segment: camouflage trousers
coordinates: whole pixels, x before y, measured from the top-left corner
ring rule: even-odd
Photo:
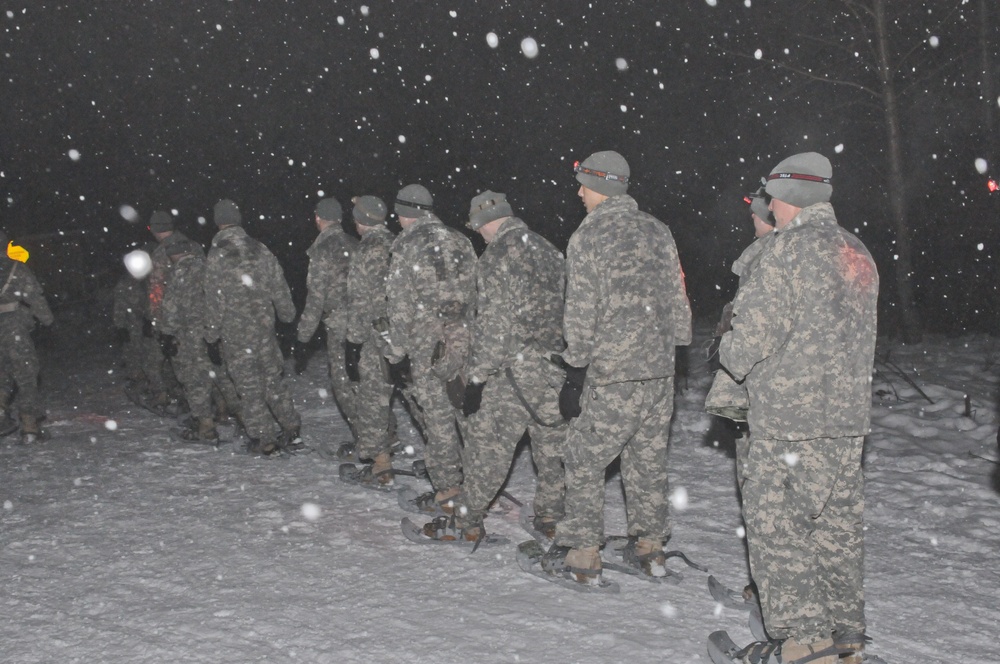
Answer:
[[[670,377],[597,386],[586,383],[583,390],[580,416],[571,421],[564,449],[566,473],[565,518],[557,525],[556,544],[577,548],[600,545],[604,536],[603,519],[606,469],[617,457],[621,456],[621,473],[625,491],[628,534],[665,541],[670,535],[667,464],[670,422],[673,414],[674,378]]]
[[[327,326],[326,344],[332,388],[334,397],[355,438],[357,437],[355,426],[357,403],[357,396],[355,390],[346,373],[344,340],[346,336],[344,330]]]
[[[222,398],[231,409],[238,409],[239,399],[235,387],[226,372],[211,361],[206,344],[198,330],[190,334],[180,335],[176,338],[178,346],[177,355],[171,359],[171,363],[184,390],[184,395],[193,418],[213,418],[213,394],[217,394],[217,398]]]
[[[127,379],[135,383],[142,383],[145,379],[145,375],[143,369],[143,340],[141,323],[135,324],[130,323],[126,329],[128,340],[123,344],[122,353]]]
[[[22,317],[14,313],[0,313],[0,372],[0,384],[6,389],[11,389],[15,383],[17,387],[17,401],[20,414],[42,418],[45,414],[40,401],[38,387],[39,362],[31,335],[31,327],[24,324]]]
[[[241,401],[241,418],[247,433],[253,440],[276,441],[283,431],[291,431],[300,427],[300,417],[294,408],[290,391],[283,379],[283,358],[276,339],[272,333],[256,339],[224,339],[220,345],[227,370],[235,385]]]
[[[751,572],[759,590],[765,626],[772,638],[792,638],[805,644],[830,637],[832,631],[855,634],[865,632],[863,577],[863,477],[861,465],[863,436],[795,441],[751,439],[743,489],[743,514],[746,527]]]
[[[463,480],[462,459],[462,448],[456,423],[457,412],[449,400],[446,389],[446,382],[433,374],[428,357],[426,362],[415,361],[411,360],[412,383],[403,392],[407,405],[425,440],[425,461],[431,483],[436,492],[459,486]]]
[[[356,448],[360,459],[374,459],[379,453],[388,453],[396,436],[396,420],[391,408],[393,386],[385,381],[382,365],[382,355],[376,342],[370,341],[362,345],[359,367],[360,381],[357,386],[355,417]]]
[[[558,408],[558,389],[527,377],[519,377],[518,384],[525,399],[545,425],[536,422],[520,400],[507,376],[502,372],[488,380],[484,387],[480,410],[464,419],[461,428],[464,443],[462,492],[457,502],[468,510],[462,521],[473,524],[482,520],[508,475],[518,443],[526,430],[530,433],[532,458],[538,473],[533,506],[535,514],[559,520],[563,517],[564,479],[562,451],[567,429]]]

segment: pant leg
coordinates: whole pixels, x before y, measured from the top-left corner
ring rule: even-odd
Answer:
[[[743,507],[752,576],[759,590],[764,621],[770,635],[776,638],[791,638],[808,643],[829,637],[836,625],[831,611],[830,580],[824,576],[831,565],[829,546],[844,547],[848,542],[828,542],[836,533],[821,533],[828,527],[824,513],[835,494],[838,483],[843,484],[844,498],[859,489],[857,482],[848,478],[856,467],[860,471],[860,454],[845,454],[844,439],[826,438],[807,441],[782,441],[755,439],[751,441],[743,493]],[[853,582],[860,582],[860,572],[851,572]],[[844,597],[851,592],[845,585],[839,592]],[[847,556],[860,563],[859,553]]]
[[[375,342],[368,342],[362,346],[358,369],[361,380],[358,384],[357,400],[355,411],[355,431],[358,455],[362,459],[374,459],[379,453],[388,453],[395,434],[395,419],[391,409],[392,386],[384,380],[381,364],[381,354]]]
[[[275,335],[272,333],[260,340],[260,360],[259,369],[264,381],[265,401],[274,418],[285,432],[289,432],[299,429],[301,422],[300,417],[294,407],[290,389],[284,377],[284,358]]]
[[[177,355],[173,358],[173,365],[177,376],[183,387],[185,397],[192,416],[196,418],[208,418],[212,416],[212,404],[211,400],[212,380],[210,374],[210,362],[204,342],[201,336],[190,335],[178,335],[177,339],[178,349]]]
[[[639,407],[643,396],[638,382],[623,383],[594,387],[588,382],[584,387],[581,399],[581,415],[571,421],[564,448],[566,479],[565,518],[557,525],[556,544],[577,548],[601,545],[604,533],[603,513],[606,469],[619,455],[640,424]]]
[[[327,351],[332,390],[338,405],[353,432],[357,436],[354,426],[357,415],[357,397],[354,384],[349,380],[346,372],[345,359],[344,332],[331,327],[327,327]]]
[[[671,530],[669,519],[668,453],[670,423],[673,413],[674,379],[671,377],[641,382],[637,391],[644,395],[638,407],[641,419],[635,432],[625,445],[621,457],[621,471],[625,489],[628,532],[629,536],[640,536],[664,541],[669,538]]]
[[[29,325],[21,325],[15,320],[5,321],[4,342],[8,349],[7,353],[10,375],[17,387],[17,403],[19,411],[22,415],[28,415],[39,418],[44,417],[45,413],[40,401],[38,387],[39,364]],[[7,317],[21,317],[16,313],[0,315]]]
[[[241,418],[248,435],[255,440],[273,441],[277,439],[280,429],[267,403],[266,398],[264,373],[262,369],[258,349],[252,345],[238,340],[224,340],[221,347],[229,374],[233,381],[241,400]]]
[[[429,367],[421,367],[415,361],[413,369],[413,383],[410,395],[420,411],[426,443],[425,448],[425,462],[432,485],[438,491],[457,486],[462,483],[462,449],[455,420],[456,412],[448,399],[445,383],[430,372]]]

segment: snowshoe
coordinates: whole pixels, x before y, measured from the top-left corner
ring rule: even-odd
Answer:
[[[378,473],[373,473],[373,464],[358,465],[351,463],[344,463],[339,466],[338,474],[341,480],[348,483],[379,491],[388,492],[396,489],[394,482],[392,469]]]
[[[741,664],[748,661],[763,664],[807,664],[819,659],[831,656],[837,658],[841,655],[851,652],[832,645],[793,659],[783,659],[782,654],[782,641],[767,640],[753,642],[742,648],[735,644],[726,631],[722,630],[711,633],[709,637],[707,649],[710,658],[713,664]],[[800,646],[796,649],[802,650]]]
[[[467,548],[474,552],[480,548],[487,548],[507,544],[511,541],[505,537],[493,534],[487,534],[482,526],[475,528],[457,528],[454,517],[441,516],[436,518],[422,527],[416,524],[406,517],[401,520],[401,530],[408,540],[421,544],[445,544]]]
[[[746,590],[741,593],[733,590],[725,586],[710,574],[707,581],[709,591],[713,598],[720,604],[727,608],[750,611],[753,606],[757,605],[757,599],[755,594]]]
[[[662,564],[663,575],[654,575],[644,568],[644,560],[634,552],[637,542],[637,537],[613,536],[606,537],[604,549],[604,558],[607,569],[624,573],[657,583],[678,584],[683,578],[681,574],[670,569],[665,566],[666,559],[677,557],[684,561],[688,566],[701,571],[708,571],[705,567],[693,562],[682,552],[678,550],[665,551],[662,555],[662,560],[658,561]]]
[[[555,536],[555,521],[541,517],[535,516],[533,509],[530,505],[525,505],[520,508],[519,520],[520,526],[541,544],[546,547],[552,544]]]
[[[0,438],[5,437],[19,430],[19,423],[11,418],[10,418],[9,414],[0,419]]]
[[[427,515],[433,517],[450,515],[453,510],[447,503],[453,503],[449,500],[444,506],[436,501],[436,494],[433,490],[421,494],[410,487],[401,487],[397,493],[397,498],[399,506],[408,512]]]
[[[549,552],[535,539],[531,539],[519,544],[516,555],[516,559],[520,568],[524,571],[552,583],[581,592],[590,593],[620,593],[620,587],[617,583],[607,580],[603,576],[598,577],[599,581],[594,585],[582,583],[574,578],[572,570],[565,567],[565,556],[569,548],[552,546]],[[547,556],[550,551],[553,555]]]
[[[355,441],[347,441],[340,444],[336,450],[336,458],[344,462],[357,463],[362,463],[357,454]],[[401,441],[397,440],[392,443],[389,453],[393,456],[410,454],[413,452],[407,452],[406,447]]]

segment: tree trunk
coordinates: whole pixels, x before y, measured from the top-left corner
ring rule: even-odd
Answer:
[[[894,272],[903,339],[910,343],[920,342],[923,332],[915,308],[911,278],[913,273],[910,231],[907,222],[906,186],[903,171],[902,144],[898,111],[898,101],[890,59],[884,0],[873,0],[872,5],[875,16],[875,33],[877,41],[878,67],[884,110],[884,122],[887,138],[889,176],[888,189],[892,221],[896,239],[896,257]]]

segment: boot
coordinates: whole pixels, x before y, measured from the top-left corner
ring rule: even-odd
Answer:
[[[486,535],[481,521],[475,524],[465,524],[453,515],[450,516],[441,516],[426,524],[422,528],[423,534],[429,538],[442,541],[457,541],[462,540],[470,542],[478,542]]]
[[[829,638],[808,644],[801,643],[790,637],[781,644],[779,662],[786,664],[793,664],[797,662],[804,661],[810,664],[839,664],[838,654],[832,638]],[[817,657],[816,654],[824,651],[828,653]]]
[[[196,442],[213,442],[218,440],[218,435],[214,419],[210,417],[199,417],[195,426],[185,430],[181,433],[181,437],[185,440]]]
[[[276,441],[263,439],[251,439],[247,445],[247,451],[252,454],[258,454],[264,456],[268,456],[278,451],[278,445]]]
[[[838,664],[862,664],[864,657],[864,649],[868,638],[862,634],[856,633],[840,633],[835,631],[834,643],[837,648],[842,651]]]
[[[663,577],[667,575],[665,563],[666,558],[663,550],[661,541],[641,537],[637,539],[635,546],[635,554],[636,560],[644,573],[654,577]]]
[[[575,548],[570,549],[565,558],[565,568],[574,580],[584,585],[600,585],[602,578],[602,565],[598,545],[589,547]]]
[[[455,510],[455,503],[454,499],[460,494],[460,487],[456,486],[436,492],[435,497],[436,502],[442,511],[446,514],[453,514]]]
[[[23,444],[30,444],[38,441],[41,437],[41,432],[38,421],[38,418],[32,415],[22,413],[20,418],[21,420],[21,439]]]
[[[538,516],[534,516],[532,522],[532,528],[542,534],[547,538],[551,540],[555,538],[557,522],[556,520],[550,517]]]
[[[372,474],[375,482],[383,486],[390,486],[394,484],[394,474],[391,462],[391,455],[387,452],[382,452],[375,457],[372,466]]]

